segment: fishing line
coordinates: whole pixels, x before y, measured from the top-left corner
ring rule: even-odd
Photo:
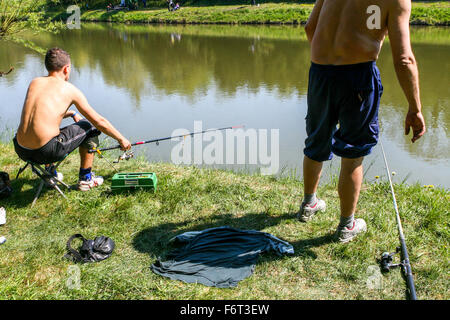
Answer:
[[[109,161],[105,158],[99,150],[96,150],[96,152],[99,156],[104,161],[114,170],[115,170],[116,173],[120,173],[119,172],[115,166]]]

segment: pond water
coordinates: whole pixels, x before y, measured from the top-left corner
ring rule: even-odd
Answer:
[[[279,174],[301,172],[305,132],[306,99],[308,72],[310,61],[309,45],[301,27],[226,26],[131,26],[107,24],[83,24],[81,30],[67,30],[56,35],[44,34],[30,37],[40,46],[46,48],[58,46],[71,53],[73,65],[72,82],[84,92],[92,106],[109,120],[131,141],[169,136],[177,128],[194,129],[194,121],[201,121],[203,129],[243,124],[250,129],[279,129]],[[413,48],[419,64],[423,110],[429,132],[413,145],[405,135],[403,125],[407,102],[396,79],[388,41],[384,45],[378,63],[385,88],[380,110],[381,135],[391,170],[396,172],[395,181],[450,187],[449,141],[450,127],[450,59],[450,33],[448,28],[412,28]],[[14,73],[0,79],[1,110],[0,127],[3,132],[16,131],[28,84],[33,78],[46,74],[42,56],[17,44],[3,42],[0,47],[0,71],[15,66]],[[136,147],[152,161],[171,161],[171,155],[175,142],[168,141],[160,144]],[[379,145],[365,160],[366,180],[373,181],[375,176],[385,176],[384,165]],[[214,167],[254,171],[262,165],[214,165]],[[336,158],[324,170],[326,178],[337,173],[340,159]]]

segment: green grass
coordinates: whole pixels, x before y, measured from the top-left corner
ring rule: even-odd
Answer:
[[[159,163],[149,163],[139,158],[120,164],[120,172],[152,171],[158,174],[159,187],[156,193],[141,191],[129,194],[112,194],[107,190],[113,171],[102,161],[98,160],[96,172],[106,177],[105,185],[91,192],[85,193],[73,191],[68,194],[68,202],[51,190],[46,191],[34,208],[29,208],[37,181],[29,169],[13,184],[16,194],[0,203],[7,209],[7,224],[0,228],[0,233],[9,240],[0,247],[0,297],[4,299],[405,299],[405,284],[398,270],[383,277],[382,289],[369,289],[366,284],[369,266],[377,265],[376,259],[383,251],[394,250],[398,243],[395,216],[387,183],[383,182],[364,185],[357,215],[367,220],[369,232],[345,245],[332,242],[330,237],[338,221],[338,199],[335,180],[320,187],[319,195],[327,200],[328,210],[307,224],[298,222],[295,217],[302,192],[302,183],[294,179],[242,174]],[[271,254],[263,256],[256,265],[255,273],[233,289],[220,289],[170,280],[152,273],[149,267],[158,258],[171,250],[168,240],[173,236],[186,231],[199,230],[222,225],[268,232],[291,243],[295,250],[295,256],[281,257]],[[417,186],[395,185],[418,293],[419,299],[449,299],[449,229],[450,195],[448,191]],[[66,285],[72,263],[64,259],[66,241],[73,233],[81,233],[89,238],[101,235],[110,236],[116,243],[116,250],[110,259],[99,263],[78,265],[81,271],[81,285],[79,289],[69,289]],[[0,166],[14,176],[21,163],[15,155],[11,144],[0,144]],[[76,183],[78,156],[74,153],[65,161],[62,169],[66,182]]]
[[[300,24],[306,22],[313,8],[313,4],[280,3],[264,3],[258,7],[244,4],[240,5],[187,6],[175,12],[170,12],[165,8],[140,9],[136,11],[122,12],[108,12],[103,9],[84,11],[81,18],[84,21],[100,22],[139,23],[164,23],[201,24]],[[450,6],[448,2],[442,1],[429,3],[425,2],[417,2],[413,3],[413,7],[411,20],[411,24],[428,25],[450,25]],[[66,19],[68,15],[64,12],[49,12],[48,15],[56,19]]]

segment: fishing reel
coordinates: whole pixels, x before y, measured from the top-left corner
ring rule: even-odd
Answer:
[[[393,259],[395,255],[399,253],[401,251],[400,247],[396,247],[396,252],[391,253],[387,252],[382,253],[381,258],[379,261],[382,273],[386,273],[388,272],[392,269],[399,267],[404,267],[403,263],[393,263]]]
[[[134,157],[134,153],[131,151],[127,151],[125,152],[120,156],[119,156],[118,160],[113,162],[114,163],[119,163],[121,161],[125,160],[127,161],[133,158]]]

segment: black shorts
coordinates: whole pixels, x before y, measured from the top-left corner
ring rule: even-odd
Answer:
[[[61,129],[59,135],[53,138],[45,145],[38,149],[28,149],[18,144],[16,137],[14,137],[13,141],[16,152],[21,159],[27,162],[32,162],[38,164],[49,164],[63,160],[66,156],[76,149],[81,146],[87,149],[91,149],[98,146],[98,136],[102,133],[86,120],[82,120],[74,124],[68,126]]]
[[[305,142],[304,154],[310,158],[319,162],[331,160],[333,154],[346,158],[356,158],[363,157],[369,154],[378,141],[379,130],[378,125],[378,112],[383,89],[379,71],[374,61],[358,64],[341,66],[312,64],[310,68],[308,90],[308,108],[306,123],[307,138]]]

